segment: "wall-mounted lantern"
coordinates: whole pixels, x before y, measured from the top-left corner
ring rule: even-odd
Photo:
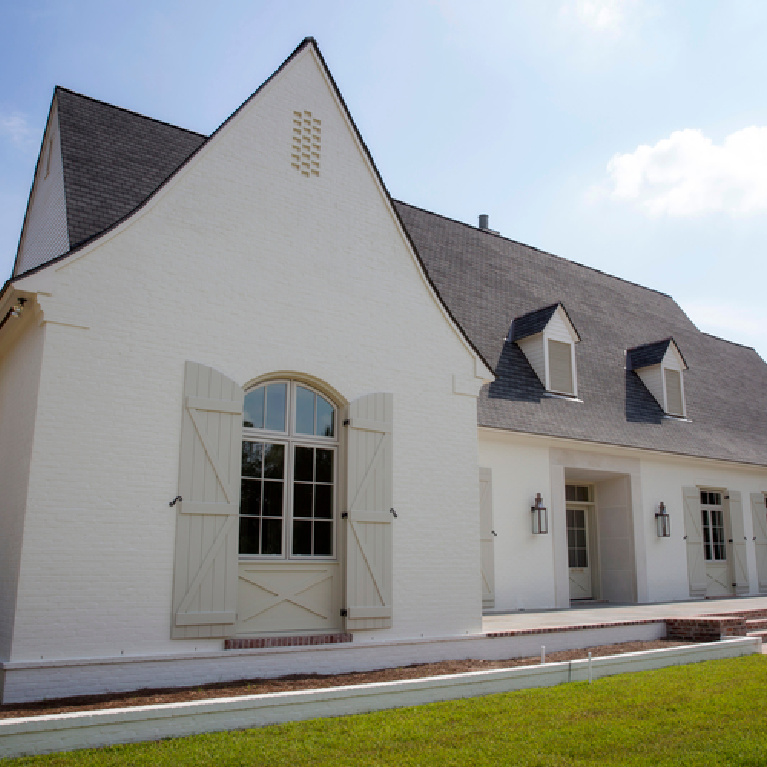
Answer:
[[[543,503],[542,495],[538,492],[535,499],[535,504],[531,507],[532,517],[532,530],[533,534],[548,534],[548,525],[547,510]]]
[[[656,528],[657,537],[661,538],[666,537],[670,537],[670,517],[668,513],[664,502],[660,502],[658,510],[655,514]]]

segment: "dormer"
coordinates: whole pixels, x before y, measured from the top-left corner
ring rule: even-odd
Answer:
[[[683,373],[688,367],[678,347],[672,337],[661,341],[632,348],[626,351],[626,368],[636,373],[667,415],[682,418],[686,417],[686,404],[684,390]]]
[[[575,351],[575,344],[580,342],[580,338],[565,309],[560,302],[529,313],[513,320],[509,334],[509,340],[517,344],[525,356],[546,390],[552,393],[577,398],[577,373]]]

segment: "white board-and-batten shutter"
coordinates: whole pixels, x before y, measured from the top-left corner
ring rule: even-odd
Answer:
[[[707,583],[702,534],[702,524],[700,506],[700,490],[696,487],[683,487],[683,496],[684,520],[690,597],[705,597],[707,588]]]
[[[746,553],[746,540],[745,536],[741,495],[740,491],[729,491],[725,497],[725,508],[729,518],[732,541],[733,574],[735,595],[749,594],[749,586]]]
[[[756,562],[758,578],[758,586],[760,593],[767,593],[767,506],[764,493],[750,493],[750,497],[753,525],[753,534],[755,546]]]
[[[483,609],[494,609],[494,541],[495,533],[493,529],[493,506],[492,483],[492,469],[485,467],[479,467],[480,518],[480,560],[482,587],[482,603]]]
[[[231,635],[236,619],[238,547],[238,523],[241,463],[242,419],[244,392],[236,383],[212,368],[188,361],[185,368],[181,438],[177,515],[173,591],[172,638],[215,638]]]
[[[393,557],[392,545],[393,505],[393,458],[392,439],[393,417],[393,395],[389,393],[376,393],[364,396],[350,403],[344,424],[347,428],[347,499],[348,509],[346,519],[346,629],[350,630],[390,628],[392,624]]]

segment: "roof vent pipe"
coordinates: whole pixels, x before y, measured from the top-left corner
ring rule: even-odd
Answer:
[[[479,230],[489,230],[489,214],[479,214]]]

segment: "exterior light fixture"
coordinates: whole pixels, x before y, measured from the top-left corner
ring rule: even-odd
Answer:
[[[656,528],[657,537],[661,538],[670,537],[670,517],[666,509],[665,503],[661,501],[659,505],[658,510],[655,514]]]
[[[547,509],[543,504],[543,500],[541,494],[537,493],[534,504],[531,508],[532,518],[532,534],[548,534],[548,526]]]
[[[20,316],[26,302],[26,298],[20,297],[17,302],[12,308],[10,312],[10,315],[15,318]]]

